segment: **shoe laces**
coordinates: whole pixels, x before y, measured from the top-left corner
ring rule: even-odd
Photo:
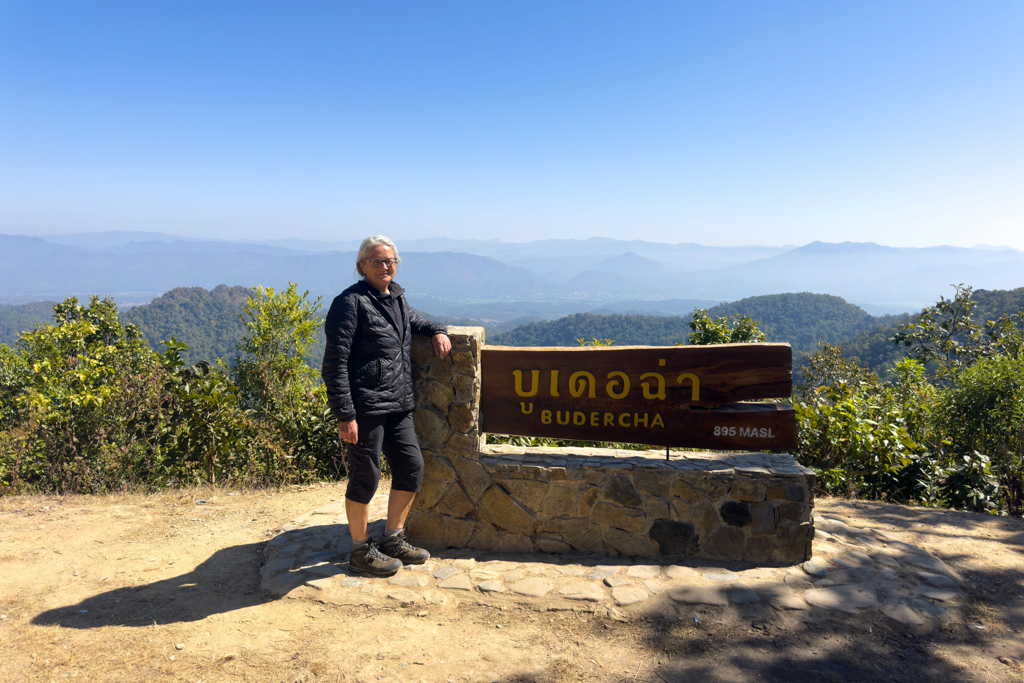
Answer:
[[[375,541],[371,541],[368,545],[365,558],[373,560],[388,561],[390,558],[383,553],[379,548],[377,543]]]

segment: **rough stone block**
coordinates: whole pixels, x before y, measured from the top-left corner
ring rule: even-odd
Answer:
[[[447,413],[454,399],[452,388],[439,382],[427,379],[416,385],[419,391],[420,396],[417,396],[417,405],[421,405],[424,402],[428,402],[443,413]]]
[[[678,521],[693,521],[694,517],[693,506],[685,500],[677,498],[670,498],[671,503],[670,510],[672,519]],[[718,520],[716,512],[714,518],[714,525],[717,526]]]
[[[455,431],[450,436],[447,443],[446,452],[453,460],[463,458],[473,460],[478,460],[480,443],[481,437],[475,431],[470,433],[465,434]]]
[[[466,516],[475,509],[475,505],[467,496],[459,484],[456,483],[450,487],[448,491],[438,504],[434,508],[435,512],[446,515],[452,518],[458,518]]]
[[[493,485],[481,498],[476,515],[481,519],[492,523],[508,531],[525,535],[530,535],[539,526],[539,521],[529,512],[516,502],[499,486]]]
[[[584,475],[584,479],[588,484],[597,485],[601,484],[605,478],[605,473],[599,469],[585,466],[583,469]]]
[[[786,493],[786,499],[795,502],[801,502],[807,499],[807,490],[803,485],[792,483],[788,483],[784,485]]]
[[[454,458],[451,463],[457,473],[466,493],[472,501],[477,502],[493,481],[479,461],[462,458]]]
[[[449,547],[460,548],[468,547],[467,546],[475,530],[476,524],[470,520],[460,519],[449,519],[446,524],[444,529],[443,536],[444,544]]]
[[[410,514],[407,524],[407,534],[411,543],[428,548],[440,548],[445,547],[444,536],[445,519],[441,516],[430,512],[421,512],[414,514]]]
[[[747,477],[737,477],[730,488],[729,495],[736,500],[755,503],[765,500],[766,490],[766,486],[762,483],[754,479]]]
[[[582,491],[579,497],[579,502],[577,512],[580,515],[589,515],[591,512],[600,494],[600,489],[596,486],[589,486]]]
[[[586,554],[600,554],[605,552],[605,547],[602,538],[601,528],[596,525],[591,525],[583,528],[576,532],[563,534],[566,542],[568,543],[578,552]]]
[[[605,543],[623,556],[637,557],[652,557],[658,554],[657,544],[647,536],[614,528],[606,528],[603,533]]]
[[[435,355],[430,360],[425,369],[424,376],[440,382],[445,385],[451,386],[453,383],[453,364],[450,356],[443,359],[439,358]]]
[[[517,534],[502,534],[499,538],[499,550],[504,553],[517,554],[526,554],[534,552],[534,544],[528,536]]]
[[[467,544],[471,548],[483,550],[497,550],[499,546],[499,540],[500,534],[494,526],[488,523],[484,522],[477,524],[474,532]]]
[[[751,537],[746,540],[746,544],[743,559],[750,562],[763,563],[770,560],[774,551],[774,539],[769,536],[759,536],[757,537]]]
[[[669,518],[671,513],[668,503],[664,498],[658,497],[649,497],[645,500],[644,509],[649,520],[665,519]]]
[[[467,433],[474,429],[477,423],[476,413],[472,404],[467,402],[457,402],[451,404],[448,414],[449,425],[455,430],[461,433]]]
[[[439,451],[444,445],[452,431],[446,420],[431,409],[420,406],[414,412],[414,420],[415,430],[421,447],[433,451]]]
[[[457,375],[454,377],[455,399],[462,402],[472,402],[479,393],[479,381],[474,377],[463,375]]]
[[[544,513],[548,515],[573,515],[577,513],[579,502],[579,485],[574,482],[553,482],[547,487],[546,497],[542,508]]]
[[[743,559],[745,551],[745,534],[741,528],[729,526],[723,526],[712,533],[703,546],[706,556],[718,559],[729,559],[738,560]]]
[[[693,523],[662,520],[657,520],[652,525],[648,536],[658,544],[661,555],[670,556],[692,557],[698,554],[701,549],[700,538]]]
[[[750,512],[752,520],[751,531],[752,535],[774,535],[779,520],[777,506],[770,502],[763,502],[761,503],[756,503],[750,506]]]
[[[797,523],[809,521],[809,509],[801,503],[795,502],[785,502],[779,504],[779,514],[782,522]]]
[[[642,509],[622,507],[605,502],[599,502],[594,508],[591,517],[597,523],[638,534],[646,533],[647,529],[647,518]]]
[[[776,558],[781,561],[802,561],[811,559],[811,542],[813,526],[809,524],[790,526],[779,526],[776,537]]]
[[[673,496],[689,502],[699,502],[704,500],[704,493],[699,489],[695,487],[691,484],[678,478],[671,486],[671,493]]]
[[[435,356],[435,354],[431,344],[425,340],[421,341],[417,340],[412,343],[411,359],[414,366],[414,371],[417,368],[425,368]]]
[[[747,502],[729,501],[721,505],[719,509],[719,515],[724,522],[730,526],[737,527],[742,527],[749,526],[752,522],[750,507]]]
[[[424,457],[424,476],[436,478],[442,480],[453,481],[456,477],[456,472],[447,459],[435,456]]]
[[[602,489],[602,497],[607,500],[622,506],[631,507],[640,507],[643,503],[643,499],[630,479],[620,474],[614,474],[607,477]]]
[[[721,519],[715,506],[709,501],[703,501],[693,507],[691,520],[696,524],[699,533],[703,536],[707,536],[721,525]]]
[[[548,485],[542,482],[519,479],[503,479],[499,482],[503,488],[528,510],[535,513],[540,512],[544,507],[548,492]]]
[[[671,469],[658,469],[654,470],[635,470],[633,477],[633,484],[641,491],[652,495],[661,496],[665,496],[670,493],[676,477],[675,471]]]
[[[571,552],[572,547],[559,537],[551,535],[539,535],[533,540],[540,551],[547,553],[554,553],[559,554]]]
[[[450,354],[456,371],[461,374],[465,375],[474,376],[477,374],[477,360],[472,352],[466,351],[454,351]]]
[[[453,485],[453,481],[449,479],[443,480],[433,477],[424,477],[421,488],[414,501],[414,509],[429,509],[435,506],[444,496]]]

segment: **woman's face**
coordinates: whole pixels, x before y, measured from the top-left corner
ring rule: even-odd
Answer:
[[[392,250],[386,246],[380,245],[374,247],[368,251],[363,261],[360,265],[363,273],[366,280],[380,291],[386,293],[388,292],[388,288],[393,279],[395,271],[395,264],[388,267],[382,266],[379,267],[373,263],[366,262],[375,259],[381,260],[386,259],[393,259]]]

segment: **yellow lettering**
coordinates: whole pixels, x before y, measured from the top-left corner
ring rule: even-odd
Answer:
[[[600,419],[600,412],[592,412],[590,416],[590,426],[597,427],[601,425],[599,423]]]
[[[604,415],[604,426],[608,426],[615,427],[615,417],[614,413],[606,412]]]
[[[532,414],[534,404],[531,402],[528,404],[525,402],[520,402],[521,408],[523,414]],[[529,410],[526,406],[529,405]]]
[[[541,415],[541,420],[542,424],[551,424],[552,420],[552,414],[550,410],[542,410]]]
[[[622,399],[626,397],[630,390],[630,379],[624,372],[618,371],[609,372],[607,377],[610,381],[606,385],[606,391],[609,396],[614,399]],[[621,377],[622,388],[620,392],[615,390],[621,382],[613,377]]]
[[[641,381],[647,378],[656,378],[658,381],[658,388],[657,393],[652,393],[650,390],[650,384],[647,382],[642,382],[643,392],[644,398],[649,399],[654,399],[665,400],[665,379],[660,373],[646,373],[640,376]]]
[[[520,370],[514,370],[513,372],[515,379],[515,389],[518,396],[523,397],[531,397],[536,395],[539,387],[539,378],[540,370],[531,370],[532,382],[532,388],[529,392],[523,391],[523,372]]]
[[[691,373],[682,373],[677,378],[677,383],[682,384],[684,380],[689,379],[691,382],[691,401],[699,401],[700,389],[700,381],[698,377]]]
[[[582,412],[577,411],[573,413],[573,423],[578,426],[585,424],[586,420],[586,415]]]
[[[551,370],[550,393],[552,397],[559,397],[558,388],[558,382],[559,370]]]
[[[641,423],[641,419],[639,413],[634,413],[633,418],[634,423],[633,427],[639,427]],[[648,418],[648,414],[644,412],[642,419],[642,423],[645,428],[647,427]]]
[[[663,427],[665,426],[660,414],[661,413],[656,413],[651,425],[653,429],[653,427]]]
[[[588,398],[596,398],[596,380],[593,374],[587,371],[577,371],[570,376],[569,385],[571,395],[577,398],[582,396],[589,382]]]
[[[619,415],[618,421],[620,426],[625,427],[630,427],[629,421],[630,413],[623,413]]]
[[[562,415],[562,411],[556,411],[556,418],[559,425],[568,425],[570,421],[571,415],[571,411],[565,411],[565,418],[563,422]]]

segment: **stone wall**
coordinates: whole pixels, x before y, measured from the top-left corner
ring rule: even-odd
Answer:
[[[415,422],[426,463],[424,484],[408,523],[410,540],[429,548],[463,547],[510,552],[586,553],[643,557],[667,556],[743,560],[759,563],[793,563],[811,558],[814,474],[787,454],[675,452],[667,462],[664,451],[641,452],[583,448],[563,449],[483,445],[479,429],[480,351],[483,346],[483,328],[449,328],[453,349],[450,358],[438,359],[427,340],[417,339],[412,350],[417,404]]]

